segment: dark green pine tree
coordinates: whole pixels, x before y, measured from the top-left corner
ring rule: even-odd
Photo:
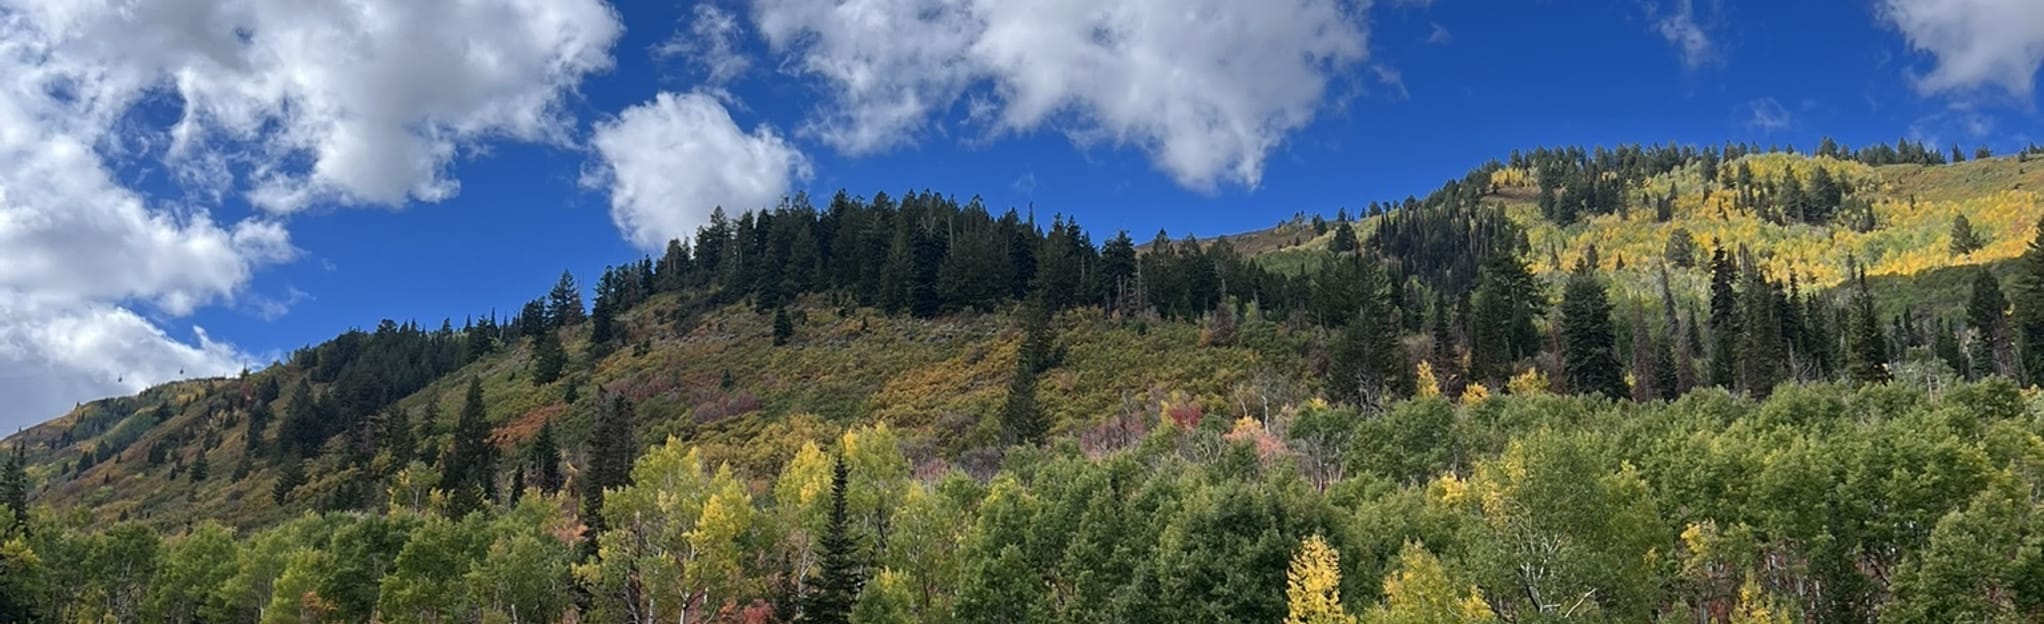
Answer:
[[[2004,373],[2001,363],[2006,352],[2006,319],[2008,303],[2002,292],[1998,281],[1984,267],[1976,269],[1967,311],[1967,320],[1972,339],[1967,343],[1968,374],[1975,379]]]
[[[209,477],[209,466],[206,454],[202,448],[197,454],[193,462],[187,470],[190,481],[195,483],[202,482]]]
[[[606,490],[622,487],[630,482],[630,470],[639,449],[632,422],[635,412],[632,402],[621,394],[602,392],[591,437],[587,471],[578,479],[582,488],[582,521],[594,528],[602,528],[601,511]]]
[[[1864,383],[1884,383],[1890,378],[1887,366],[1887,342],[1871,295],[1867,287],[1863,270],[1853,268],[1855,288],[1848,327],[1845,331],[1847,376],[1852,380]]]
[[[846,506],[849,470],[841,455],[834,463],[828,525],[819,543],[818,577],[811,592],[802,597],[799,622],[818,624],[849,624],[852,610],[864,583],[864,571],[859,559],[858,544],[851,534]]]
[[[1327,382],[1330,395],[1338,401],[1360,404],[1382,401],[1410,392],[1405,386],[1405,367],[1396,329],[1397,319],[1387,303],[1386,287],[1382,271],[1372,259],[1358,256],[1359,265],[1357,304],[1348,322],[1339,329],[1328,348]]]
[[[1964,255],[1984,247],[1985,243],[1964,214],[1960,214],[1955,217],[1950,229],[1950,239],[1949,250],[1954,255]]]
[[[558,328],[578,324],[585,320],[585,311],[583,307],[579,286],[571,272],[565,270],[550,292],[545,303],[545,317],[552,327]]]
[[[274,503],[281,505],[286,501],[294,490],[304,483],[306,479],[301,460],[296,454],[284,456],[279,467],[279,477],[273,486],[271,494]]]
[[[1713,252],[1711,263],[1711,285],[1709,301],[1710,361],[1707,380],[1709,384],[1731,389],[1737,382],[1739,368],[1737,348],[1740,338],[1738,293],[1735,286],[1739,280],[1739,270],[1721,243]]]
[[[2016,263],[2013,287],[2009,298],[2013,308],[2011,323],[2020,360],[2019,373],[2023,382],[2034,384],[2044,379],[2044,221],[2040,221],[2039,233]]]
[[[1471,298],[1468,329],[1470,358],[1468,377],[1492,388],[1502,388],[1505,381],[1515,373],[1513,366],[1520,359],[1534,354],[1540,348],[1541,336],[1533,321],[1543,313],[1547,304],[1525,265],[1513,254],[1498,253],[1480,267],[1476,286]]]
[[[1024,338],[1018,349],[1015,369],[999,417],[1004,436],[1010,444],[1039,444],[1047,438],[1051,425],[1036,403],[1036,381],[1041,372],[1051,363],[1051,333],[1049,327],[1049,312],[1037,301],[1033,300],[1023,308]]]
[[[559,379],[566,366],[566,354],[556,331],[543,329],[533,340],[533,357],[531,380],[534,386],[544,385]]]
[[[1739,293],[1740,303],[1738,351],[1740,355],[1736,388],[1757,397],[1766,397],[1783,376],[1784,355],[1782,331],[1783,323],[1775,295],[1776,287],[1761,272],[1743,247],[1740,253],[1745,283]]]
[[[1466,385],[1466,378],[1462,371],[1460,351],[1451,327],[1451,310],[1447,297],[1443,295],[1437,298],[1430,330],[1431,348],[1429,359],[1440,390],[1443,395],[1451,398],[1460,396]]]
[[[788,344],[794,335],[794,326],[792,320],[788,314],[785,307],[776,307],[772,319],[772,341],[775,346],[783,346]]]
[[[471,378],[463,408],[458,417],[452,436],[451,445],[442,463],[441,489],[449,495],[448,515],[458,518],[482,507],[484,501],[495,498],[496,451],[489,441],[490,428],[486,420],[483,390],[479,378]]]
[[[562,489],[565,479],[561,469],[561,453],[551,421],[549,419],[542,427],[528,451],[523,473],[523,485],[549,495],[556,493]]]
[[[1628,394],[1622,370],[1615,353],[1615,338],[1611,318],[1611,305],[1608,301],[1604,285],[1590,264],[1578,264],[1568,279],[1560,308],[1563,370],[1570,391],[1579,394],[1598,394],[1612,398],[1623,398]]]
[[[0,466],[0,505],[9,515],[11,525],[24,526],[28,518],[28,497],[29,485],[26,473],[23,449],[18,443],[10,454],[6,463]]]
[[[1334,226],[1334,234],[1329,243],[1329,250],[1337,254],[1355,251],[1358,247],[1358,239],[1352,227],[1345,220]]]

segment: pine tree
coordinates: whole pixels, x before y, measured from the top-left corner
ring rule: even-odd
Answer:
[[[1342,221],[1333,228],[1334,234],[1329,244],[1329,250],[1337,254],[1355,251],[1358,247],[1358,239],[1353,229],[1346,221]]]
[[[1615,354],[1615,339],[1610,316],[1611,308],[1604,286],[1591,266],[1584,262],[1573,271],[1566,285],[1560,309],[1563,367],[1570,392],[1582,394],[1599,394],[1613,398],[1624,398],[1627,393],[1622,371]]]
[[[1010,444],[1037,444],[1042,442],[1048,434],[1049,425],[1036,402],[1036,382],[1037,374],[1026,357],[1019,357],[1000,414],[1000,423],[1005,437]]]
[[[1740,338],[1738,295],[1734,287],[1739,280],[1738,268],[1721,244],[1713,252],[1711,264],[1711,287],[1709,301],[1709,324],[1711,345],[1708,381],[1712,385],[1728,388],[1735,386],[1739,369],[1737,348]]]
[[[1358,404],[1380,401],[1409,392],[1404,377],[1408,370],[1398,338],[1395,312],[1386,302],[1386,286],[1382,272],[1373,259],[1359,256],[1354,260],[1359,266],[1359,296],[1349,321],[1337,332],[1328,348],[1327,382],[1331,396],[1337,400]]]
[[[849,617],[864,584],[864,571],[860,561],[859,546],[851,534],[846,506],[849,469],[843,457],[839,456],[833,466],[829,517],[825,532],[819,542],[818,578],[809,594],[802,597],[801,612],[798,621],[819,624],[849,624]]]
[[[594,527],[601,528],[601,512],[606,490],[622,487],[630,482],[630,471],[639,449],[632,421],[635,411],[632,402],[621,394],[604,392],[599,394],[599,404],[588,450],[588,469],[578,479],[582,487],[582,521]]]
[[[1984,267],[1976,269],[1967,311],[1967,319],[1972,338],[1967,344],[1968,373],[1971,378],[1978,379],[2002,373],[2001,361],[2005,348],[2007,302],[1996,279]]]
[[[1470,364],[1468,378],[1494,388],[1503,387],[1503,382],[1514,373],[1513,363],[1538,351],[1542,338],[1533,321],[1545,311],[1546,303],[1527,268],[1515,255],[1500,253],[1485,262],[1479,270],[1477,284],[1470,303],[1469,336]]]
[[[528,452],[526,464],[522,469],[524,475],[523,486],[537,489],[548,495],[556,493],[564,486],[565,478],[561,470],[561,455],[552,423],[549,419],[542,427]]]
[[[2013,305],[2012,324],[2021,365],[2019,371],[2025,383],[2035,384],[2044,379],[2044,221],[2040,221],[2038,233],[2022,256],[2016,262],[2014,285],[2009,297]]]
[[[451,445],[442,463],[441,489],[449,494],[449,514],[457,518],[481,507],[483,501],[495,499],[496,451],[489,441],[490,429],[486,419],[483,390],[479,378],[471,378],[464,404],[453,431]]]
[[[1951,226],[1949,251],[1955,256],[1969,254],[1985,246],[1985,242],[1971,225],[1969,220],[1963,213],[1956,216]]]
[[[195,455],[196,456],[193,462],[188,469],[188,478],[194,483],[202,482],[209,477],[209,466],[206,454],[203,449]]]
[[[287,455],[281,462],[278,480],[274,483],[271,494],[274,503],[282,505],[293,491],[305,482],[306,476],[303,470],[302,461],[297,455]]]
[[[794,333],[794,326],[792,320],[784,307],[776,307],[772,320],[772,337],[774,346],[783,346],[789,343]]]
[[[1302,541],[1299,549],[1293,558],[1287,573],[1287,595],[1288,609],[1284,624],[1354,624],[1358,619],[1345,611],[1340,598],[1340,576],[1339,553],[1317,534]]]
[[[542,330],[533,340],[533,357],[531,380],[534,386],[544,385],[559,379],[566,365],[566,355],[556,332],[552,330]]]
[[[557,283],[550,292],[545,303],[545,318],[550,327],[557,328],[578,324],[585,320],[585,311],[583,307],[580,291],[572,272],[564,271]]]
[[[1429,359],[1434,373],[1439,381],[1441,393],[1452,399],[1459,396],[1466,382],[1461,366],[1460,352],[1451,328],[1450,307],[1445,296],[1437,297],[1430,333],[1432,347]]]
[[[24,449],[17,443],[4,464],[0,464],[0,507],[4,507],[11,517],[11,523],[15,526],[24,526],[28,519],[28,497],[29,485],[25,467]]]
[[[1744,283],[1740,293],[1739,341],[1737,347],[1740,355],[1737,378],[1737,388],[1756,397],[1766,397],[1781,380],[1784,360],[1782,328],[1783,322],[1775,295],[1775,287],[1761,272],[1743,246],[1740,253]]]
[[[1867,287],[1863,270],[1855,269],[1855,290],[1849,328],[1846,332],[1847,375],[1853,380],[1864,383],[1884,383],[1890,378],[1887,368],[1887,340],[1883,333],[1878,315]]]

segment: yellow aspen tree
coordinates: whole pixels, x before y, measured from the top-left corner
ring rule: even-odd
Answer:
[[[1355,624],[1358,620],[1343,609],[1339,593],[1340,577],[1338,552],[1317,534],[1304,540],[1289,569],[1287,594],[1289,609],[1285,624]]]

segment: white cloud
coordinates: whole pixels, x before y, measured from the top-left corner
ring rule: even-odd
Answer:
[[[1717,59],[1717,48],[1711,36],[1698,21],[1693,0],[1676,0],[1675,9],[1657,18],[1654,23],[1654,30],[1676,49],[1686,67],[1694,69],[1710,64]]]
[[[700,79],[701,86],[712,89],[720,88],[750,70],[751,60],[739,49],[745,32],[736,16],[712,3],[705,2],[695,7],[686,31],[678,31],[666,41],[654,48],[654,54],[661,58],[683,58],[690,62]]]
[[[613,221],[626,238],[644,250],[658,251],[671,239],[692,235],[718,206],[734,212],[770,207],[788,193],[793,183],[810,177],[810,164],[800,151],[764,125],[749,133],[738,127],[718,99],[702,93],[660,93],[653,101],[624,110],[615,120],[598,123],[591,141],[599,160],[583,179],[585,186],[608,189]]]
[[[609,47],[621,30],[613,11],[599,0],[467,0],[463,2],[239,0],[0,0],[0,371],[0,391],[13,401],[5,417],[13,424],[55,416],[76,401],[138,389],[177,377],[230,373],[251,359],[235,347],[206,338],[180,339],[162,328],[202,307],[227,303],[274,310],[276,301],[246,292],[255,272],[299,255],[279,215],[223,220],[213,209],[225,197],[241,193],[281,214],[316,204],[399,204],[445,198],[459,187],[447,171],[458,154],[496,140],[557,141],[571,128],[562,105],[582,76],[609,67]],[[167,165],[175,189],[136,190],[129,180],[152,159]]]
[[[830,100],[805,129],[843,152],[862,155],[913,144],[972,90],[969,117],[992,133],[1027,132],[1051,124],[1082,145],[1100,142],[1136,147],[1184,186],[1207,191],[1222,182],[1257,185],[1264,159],[1287,135],[1312,121],[1333,75],[1366,59],[1364,2],[1337,0],[1141,0],[1104,4],[1088,0],[754,0],[756,27],[774,50],[787,55],[784,71],[819,78],[828,86]]]
[[[1747,127],[1765,132],[1771,132],[1791,128],[1794,123],[1794,114],[1773,97],[1764,97],[1747,102],[1741,109],[1745,118],[1743,122]]]
[[[1429,44],[1434,44],[1438,45],[1451,43],[1453,39],[1453,34],[1437,22],[1431,25],[1431,31],[1425,42]]]
[[[2027,100],[2033,93],[2036,74],[2044,63],[2044,3],[2033,0],[1883,0],[1878,11],[1882,19],[1902,33],[1912,48],[1935,55],[1938,64],[1930,73],[1917,77],[1913,84],[1921,93],[1933,93],[1995,87]]]

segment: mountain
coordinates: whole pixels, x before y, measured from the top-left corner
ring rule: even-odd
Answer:
[[[191,380],[89,404],[6,440],[24,451],[39,502],[86,511],[99,523],[129,517],[164,525],[209,518],[258,527],[310,507],[369,508],[381,489],[351,490],[444,447],[469,380],[481,380],[494,443],[507,454],[529,443],[543,423],[556,422],[571,449],[582,447],[601,393],[616,392],[633,401],[642,443],[676,435],[703,445],[708,457],[770,475],[797,443],[858,423],[885,422],[909,433],[916,462],[948,462],[991,471],[1004,441],[996,420],[1023,337],[1014,309],[1030,290],[1022,273],[1068,271],[1064,309],[1054,324],[1059,358],[1044,371],[1038,403],[1059,436],[1081,435],[1115,416],[1188,404],[1238,417],[1257,417],[1325,391],[1329,335],[1313,306],[1315,278],[1340,257],[1329,249],[1346,223],[1362,248],[1387,259],[1411,365],[1427,356],[1426,330],[1439,294],[1466,299],[1487,245],[1517,248],[1550,300],[1559,300],[1561,279],[1593,248],[1624,326],[1635,307],[1660,312],[1663,270],[1684,313],[1706,304],[1712,241],[1749,248],[1761,270],[1811,291],[1838,287],[1854,263],[1866,270],[1885,315],[1928,325],[1963,313],[1963,266],[2003,264],[2023,252],[2043,211],[2044,165],[2022,155],[1947,164],[1870,164],[1845,157],[1812,157],[1729,146],[1722,151],[1674,147],[1535,151],[1484,165],[1427,198],[1375,203],[1346,222],[1294,216],[1270,229],[1188,243],[1163,237],[1140,246],[1140,267],[1112,268],[1112,242],[1096,248],[1075,223],[1060,219],[1047,228],[929,193],[864,201],[841,194],[820,211],[800,200],[777,211],[720,220],[697,241],[678,241],[668,256],[607,269],[596,296],[614,335],[592,350],[593,319],[549,320],[564,293],[559,289],[528,304],[519,317],[429,328],[389,321],[298,352],[285,364],[232,379]],[[1820,223],[1774,214],[1787,175],[1809,180],[1820,170],[1872,216],[1871,229],[1842,213]],[[1567,223],[1542,208],[1542,183],[1594,170],[1607,180],[1635,176],[1604,208],[1581,202]],[[789,259],[786,293],[756,292],[761,266],[697,251],[717,245]],[[533,327],[555,324],[566,373],[535,385]],[[290,455],[304,455],[307,483],[272,501],[276,472]],[[784,297],[794,330],[786,346],[774,346],[773,310],[761,297]],[[1968,254],[1951,253],[1952,222],[1963,214],[1982,243]],[[286,428],[314,421],[300,451],[279,451]],[[1693,243],[1688,260],[1670,261],[1670,241],[1685,232]],[[943,241],[923,241],[917,219],[944,224]],[[861,252],[853,261],[824,260],[828,243]],[[395,438],[423,451],[392,457],[386,446]],[[1225,288],[1235,319],[1212,314]],[[857,221],[886,218],[854,236]],[[909,272],[930,278],[919,295]],[[1070,267],[1051,264],[1052,253],[1069,257]]]

